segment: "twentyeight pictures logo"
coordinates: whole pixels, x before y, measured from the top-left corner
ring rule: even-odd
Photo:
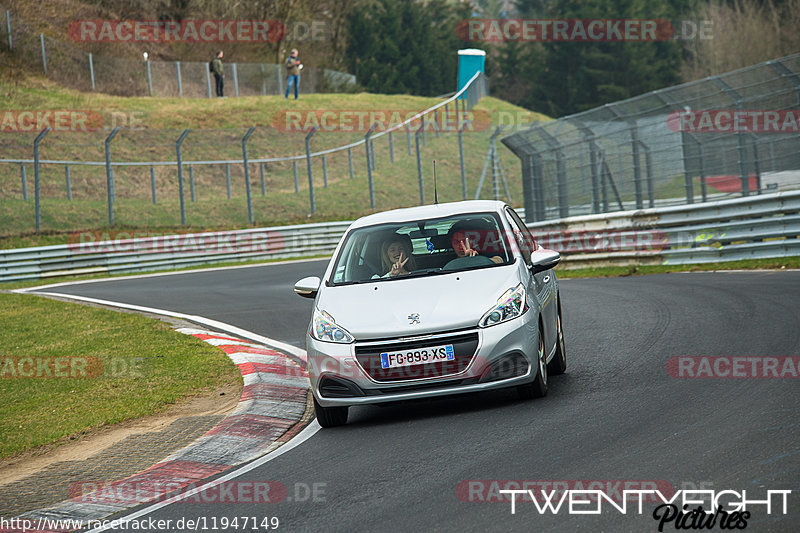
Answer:
[[[193,20],[179,21],[131,20],[78,20],[70,22],[67,33],[73,41],[80,42],[175,42],[200,43],[205,42],[273,43],[280,42],[286,34],[286,27],[278,20]]]

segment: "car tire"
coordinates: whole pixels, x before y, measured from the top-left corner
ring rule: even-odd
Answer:
[[[560,303],[559,305],[557,319],[557,343],[556,352],[554,355],[552,360],[547,364],[548,375],[559,375],[564,373],[566,369],[566,358],[565,345],[562,322]]]
[[[321,406],[314,397],[314,409],[317,420],[321,427],[326,428],[340,426],[346,424],[348,416],[348,406],[325,407]]]
[[[539,326],[537,355],[538,363],[537,374],[534,380],[530,383],[518,386],[517,389],[518,394],[521,399],[541,398],[547,395],[548,389],[547,378],[548,380],[548,366],[545,361],[544,335],[541,326]]]

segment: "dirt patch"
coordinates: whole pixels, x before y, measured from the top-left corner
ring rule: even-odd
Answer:
[[[8,484],[37,473],[58,462],[73,461],[83,461],[96,454],[133,435],[162,431],[177,420],[185,417],[225,415],[231,412],[237,405],[241,395],[242,383],[225,385],[212,391],[200,393],[173,406],[163,413],[124,422],[111,426],[102,428],[50,445],[28,451],[16,456],[0,460],[0,485]],[[184,445],[176,444],[175,451]]]

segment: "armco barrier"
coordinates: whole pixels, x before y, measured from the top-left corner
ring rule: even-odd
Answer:
[[[793,191],[689,205],[580,216],[531,224],[529,227],[542,245],[560,251],[568,267],[640,264],[682,264],[766,258],[800,255],[800,192]]]
[[[234,231],[212,232],[138,238],[116,238],[100,241],[93,238],[96,234],[92,232],[74,234],[70,244],[8,250],[0,250],[0,281],[15,281],[50,278],[71,275],[103,273],[127,273],[203,265],[223,262],[322,255],[332,253],[350,222],[332,222],[315,224],[261,228]]]
[[[639,264],[680,264],[800,255],[800,192],[785,192],[708,203],[573,217],[528,225],[542,245],[562,252],[567,267]],[[70,244],[0,251],[0,281],[16,281],[95,273],[126,273],[185,267],[234,261],[323,255],[332,253],[350,222],[325,223],[153,237],[97,240],[95,233],[75,234]]]

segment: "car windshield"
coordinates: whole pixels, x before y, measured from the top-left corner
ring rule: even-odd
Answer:
[[[442,218],[410,221],[405,223],[383,224],[355,229],[349,233],[334,266],[328,285],[340,285],[434,275],[479,268],[489,268],[512,263],[514,258],[508,243],[503,237],[505,233],[497,213],[472,213]],[[395,266],[398,261],[402,265],[398,270]]]

